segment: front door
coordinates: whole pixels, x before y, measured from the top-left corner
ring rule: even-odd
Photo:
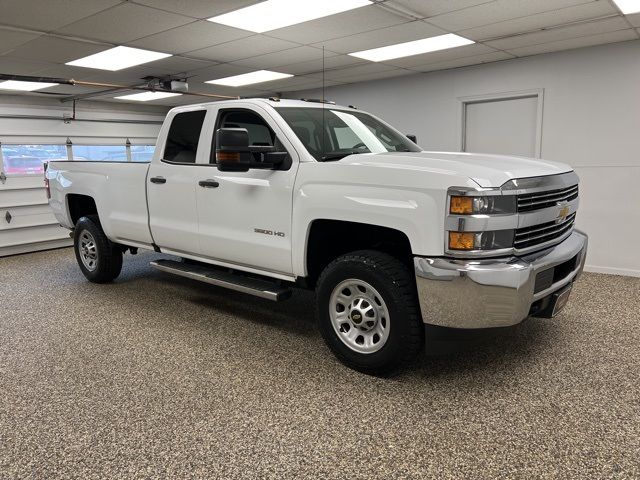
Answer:
[[[197,198],[200,232],[200,248],[202,255],[211,259],[285,275],[292,274],[291,236],[292,194],[298,163],[297,154],[280,129],[266,110],[250,104],[218,111],[215,127],[209,133],[209,145],[213,144],[213,133],[219,128],[247,128],[251,145],[275,145],[279,151],[286,150],[290,158],[279,170],[252,169],[247,172],[222,172],[214,167],[201,181],[213,180],[218,186],[198,186]],[[209,156],[211,163],[215,163],[215,154]]]

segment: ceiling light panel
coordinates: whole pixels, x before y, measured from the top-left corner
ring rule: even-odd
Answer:
[[[266,0],[266,1],[208,19],[209,21],[258,33],[269,31],[354,9],[372,4],[370,0]]]
[[[453,34],[442,35],[378,48],[351,53],[348,55],[372,61],[377,62],[443,50],[475,43],[474,41]]]
[[[115,97],[114,98],[121,100],[143,101],[143,102],[161,99],[173,97],[182,95],[180,93],[160,92],[150,92],[145,92]]]
[[[615,3],[622,12],[624,14],[632,14],[640,12],[640,0],[614,0]]]
[[[0,82],[0,90],[28,91],[34,91],[43,89],[58,85],[60,84],[56,83],[32,82],[24,81],[18,81],[11,80],[7,81]]]
[[[291,77],[294,75],[264,70],[260,70],[244,74],[232,76],[214,80],[206,81],[205,83],[235,87],[271,81]]]
[[[68,65],[97,69],[112,71],[117,71],[172,56],[171,54],[163,53],[123,46],[120,46],[66,63]]]

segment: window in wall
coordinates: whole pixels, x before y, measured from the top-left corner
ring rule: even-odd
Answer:
[[[3,156],[4,170],[6,175],[20,175],[43,174],[43,163],[48,161],[61,160],[67,160],[67,153],[65,145],[10,145],[4,144],[1,146]]]
[[[131,160],[134,162],[150,162],[152,159],[155,150],[155,146],[143,145],[135,145],[130,147],[131,151]]]
[[[120,145],[74,145],[72,147],[74,161],[113,161],[122,162],[127,160],[126,148],[124,144]]]
[[[163,159],[167,161],[179,163],[195,163],[198,144],[201,131],[206,113],[205,109],[196,111],[178,113],[173,119],[167,139]]]

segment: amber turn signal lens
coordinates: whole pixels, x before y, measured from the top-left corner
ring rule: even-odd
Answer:
[[[455,196],[450,197],[450,214],[473,214],[473,197]]]
[[[227,161],[229,162],[234,161],[239,162],[240,160],[240,153],[236,152],[228,152],[218,151],[216,155],[217,162],[218,161]]]
[[[449,248],[452,250],[473,250],[475,246],[475,234],[468,232],[449,232]]]

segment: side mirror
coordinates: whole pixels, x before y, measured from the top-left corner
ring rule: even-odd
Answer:
[[[406,137],[414,143],[417,144],[417,139],[416,135],[411,134],[407,134]]]
[[[243,128],[221,128],[216,131],[215,138],[215,158],[217,166],[220,171],[226,171],[245,172],[249,170],[252,158],[249,145],[249,138],[247,130]]]
[[[287,152],[278,152],[275,146],[271,145],[250,145],[248,133],[246,129],[242,128],[221,128],[216,131],[215,138],[215,158],[218,169],[222,171],[245,172],[252,168],[261,169],[272,169],[277,168],[283,164],[289,157]],[[254,154],[259,154],[261,161],[254,161]]]

